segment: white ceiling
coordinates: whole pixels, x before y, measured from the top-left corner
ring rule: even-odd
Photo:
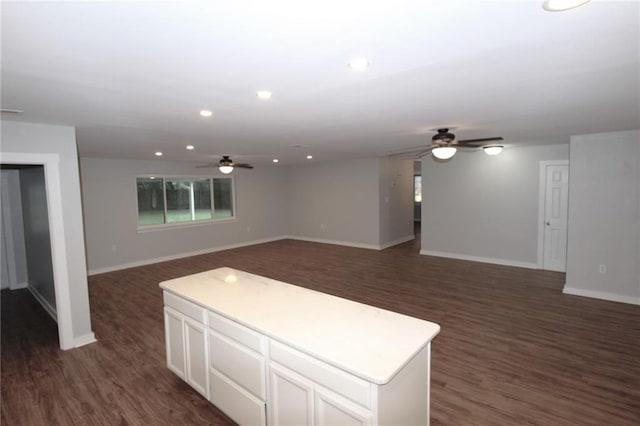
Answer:
[[[212,161],[222,154],[259,164],[277,156],[283,164],[304,161],[305,154],[314,154],[314,160],[376,156],[428,144],[436,127],[451,127],[460,139],[503,135],[507,145],[568,143],[570,135],[640,128],[640,14],[638,1],[592,1],[583,7],[565,12],[545,12],[540,1],[375,1],[228,1],[2,2],[1,107],[24,110],[21,116],[2,114],[7,119],[76,126],[80,156],[152,159],[159,149],[167,160]],[[355,72],[345,65],[353,56],[366,56],[372,65],[366,72]],[[275,93],[270,101],[259,100],[254,93],[263,88]],[[214,110],[214,118],[206,119],[198,115],[202,108]],[[195,151],[185,151],[186,144],[195,144]]]

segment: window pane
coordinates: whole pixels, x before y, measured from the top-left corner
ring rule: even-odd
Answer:
[[[166,179],[167,217],[167,223],[170,223],[211,219],[211,210],[210,187],[209,179]]]
[[[194,194],[195,216],[195,220],[201,220],[212,219],[211,190],[211,180],[207,178],[203,179],[194,180]]]
[[[142,226],[147,225],[164,224],[164,209],[163,186],[162,179],[141,178],[137,178],[138,217],[138,223]]]
[[[421,178],[421,176],[414,176],[414,202],[417,203],[421,203],[422,199]]]
[[[214,215],[215,219],[222,218],[234,217],[233,207],[232,184],[232,179],[226,178],[213,178],[214,192]]]

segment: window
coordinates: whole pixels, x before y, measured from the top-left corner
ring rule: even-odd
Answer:
[[[138,225],[142,227],[203,221],[209,221],[219,219],[228,219],[234,217],[233,178],[187,177],[138,177],[137,182],[138,216]]]
[[[421,176],[419,175],[415,175],[414,178],[414,203],[421,203],[422,199],[422,193]]]

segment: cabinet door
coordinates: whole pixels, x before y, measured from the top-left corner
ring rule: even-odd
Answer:
[[[207,343],[207,330],[204,325],[191,320],[188,317],[183,320],[184,326],[184,332],[186,348],[186,380],[191,386],[208,399],[209,399],[208,372]]]
[[[315,392],[316,426],[327,426],[331,425],[340,426],[363,426],[372,424],[372,416],[371,412],[340,396],[320,387],[316,387]]]
[[[166,351],[167,367],[182,379],[185,379],[185,354],[184,341],[183,316],[170,308],[164,307],[165,329]]]
[[[313,419],[313,384],[309,381],[301,376],[271,361],[269,370],[270,372],[270,399],[267,405],[271,421],[270,423],[274,425],[289,425],[293,426],[312,425]]]

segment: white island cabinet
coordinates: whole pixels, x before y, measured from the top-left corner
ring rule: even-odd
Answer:
[[[437,324],[229,268],[221,268],[159,283],[164,292],[167,367],[240,425],[429,425],[430,359],[430,342],[441,330]]]

